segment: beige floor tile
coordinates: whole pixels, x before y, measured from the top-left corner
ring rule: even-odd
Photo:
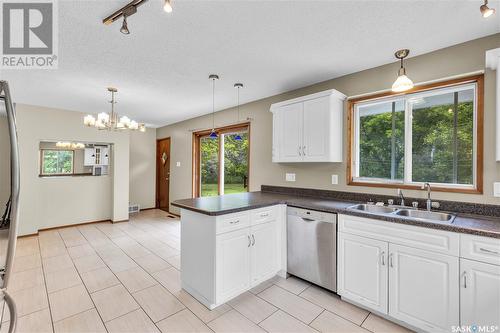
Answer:
[[[261,323],[260,326],[270,333],[314,333],[318,331],[306,325],[300,321],[293,317],[280,310],[272,315]]]
[[[149,273],[153,273],[162,270],[166,269],[171,267],[171,265],[167,262],[154,254],[151,254],[141,257],[133,259],[136,261],[137,265],[138,264]]]
[[[107,267],[103,267],[98,269],[83,273],[81,273],[81,277],[87,289],[91,293],[104,289],[108,288],[115,285],[120,284],[120,282],[116,277],[114,273]]]
[[[199,318],[206,323],[211,321],[228,311],[232,309],[228,304],[224,304],[212,310],[210,310],[203,305],[194,298],[189,294],[183,290],[174,294],[181,302]]]
[[[308,324],[320,314],[323,310],[322,308],[304,299],[281,288],[277,286],[273,286],[261,292],[258,296],[307,324]]]
[[[75,247],[70,247],[67,249],[71,258],[76,259],[82,257],[96,254],[95,250],[88,244],[82,244],[84,245],[73,246]]]
[[[87,240],[81,235],[78,236],[66,238],[63,238],[64,244],[65,242],[66,247],[72,247],[81,245],[88,244]]]
[[[121,248],[129,257],[133,259],[145,256],[151,254],[151,252],[139,244],[137,243],[138,244],[134,244],[123,246]]]
[[[114,319],[139,308],[139,306],[126,289],[121,285],[117,285],[97,292],[90,294],[104,322]]]
[[[341,300],[339,296],[333,293],[327,291],[321,288],[315,286],[311,286],[299,295],[300,296],[326,309],[331,312],[351,321],[358,325],[362,323],[368,315],[369,312],[363,309],[357,307],[351,304]]]
[[[179,255],[180,253],[179,251],[167,245],[163,244],[162,245],[161,247],[158,247],[152,250],[151,251],[163,259],[167,259],[168,258]]]
[[[258,294],[268,288],[274,285],[274,281],[281,278],[279,276],[275,276],[275,277],[263,282],[249,290],[250,292],[254,294]]]
[[[18,318],[17,323],[16,333],[52,333],[52,323],[49,308],[43,310],[32,313]],[[1,332],[8,332],[9,322],[5,322],[2,326]]]
[[[300,279],[293,276],[290,276],[290,277],[286,279],[282,278],[277,278],[274,283],[275,284],[297,295],[304,291],[305,289],[311,285],[310,283]]]
[[[54,272],[46,273],[46,280],[47,292],[50,293],[71,287],[76,286],[82,283],[82,282],[78,273],[74,267],[72,267],[67,269],[55,271]]]
[[[227,333],[240,332],[265,332],[264,330],[248,319],[246,318],[235,310],[231,310],[222,315],[216,319],[207,324],[215,332],[223,332]]]
[[[162,333],[208,333],[213,332],[205,324],[190,311],[187,308],[157,323],[157,327],[158,326]]]
[[[34,254],[20,257],[16,257],[14,261],[13,272],[14,273],[15,273],[32,269],[39,267],[41,267],[41,258],[39,253]]]
[[[106,333],[105,327],[95,308],[90,310],[83,312],[62,320],[54,323],[54,329],[55,333]]]
[[[257,324],[259,323],[268,317],[273,313],[278,310],[277,308],[265,301],[251,293],[247,292],[228,302],[228,304],[234,308],[239,312],[252,321]]]
[[[375,333],[407,333],[414,332],[397,324],[375,315],[371,313],[363,323],[362,326],[368,330]]]
[[[83,284],[77,286],[65,289],[49,294],[49,299],[53,321],[55,322],[93,308],[94,306]]]
[[[138,266],[132,259],[125,255],[125,256],[119,258],[114,260],[106,261],[106,263],[113,272],[116,273],[138,267]]]
[[[77,259],[74,260],[74,263],[79,272],[82,273],[97,269],[106,266],[99,256],[95,255],[91,255],[89,256],[81,257]]]
[[[17,244],[16,249],[15,256],[16,258],[26,256],[40,253],[40,249],[39,246],[38,241],[33,241],[35,240],[31,239],[24,242],[21,242],[21,241]]]
[[[47,294],[44,286],[42,287],[38,286],[33,288],[25,289],[15,292],[10,293],[16,304],[17,311],[19,317],[38,311],[48,308],[49,304],[48,303]],[[9,316],[9,312],[7,307],[4,307],[4,314],[3,319],[8,320]]]
[[[44,283],[44,279],[43,272],[41,266],[36,268],[12,274],[8,288],[9,292],[13,292],[38,286],[43,285]]]
[[[66,247],[65,247],[64,243],[58,244],[60,243],[55,243],[44,246],[40,245],[41,254],[42,258],[46,258],[63,255],[67,253]]]
[[[153,273],[153,277],[172,293],[179,292],[181,289],[180,272],[173,267],[160,271]]]
[[[321,332],[334,332],[357,333],[368,333],[370,332],[353,323],[337,315],[325,310],[322,314],[315,319],[310,325],[312,327],[316,329]]]
[[[73,262],[71,258],[68,254],[46,258],[43,259],[43,266],[45,274],[74,267]]]
[[[178,256],[175,256],[167,258],[167,262],[177,269],[177,270],[181,270],[180,257],[180,255],[176,255]]]
[[[135,333],[139,332],[144,333],[153,333],[160,332],[158,329],[146,314],[140,309],[139,309],[125,315],[105,323],[109,333],[127,333],[125,332]]]
[[[143,309],[154,322],[157,322],[185,308],[183,304],[177,300],[174,296],[167,291],[160,285],[157,285],[152,287],[142,290],[133,294],[133,296]]]
[[[146,271],[139,267],[138,267],[116,273],[116,275],[121,282],[127,289],[131,293],[133,293],[152,286],[158,282],[150,276]]]

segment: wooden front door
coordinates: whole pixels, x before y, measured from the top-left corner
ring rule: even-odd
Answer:
[[[157,140],[156,168],[157,169],[156,178],[156,208],[158,208],[168,212],[169,210],[169,194],[170,172],[170,138],[163,139]]]

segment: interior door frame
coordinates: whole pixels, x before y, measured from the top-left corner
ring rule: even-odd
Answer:
[[[193,131],[192,148],[192,197],[195,198],[200,196],[200,169],[199,167],[201,158],[200,155],[200,139],[210,134],[212,130],[210,129],[194,132]],[[214,129],[219,138],[221,134],[229,133],[241,129],[246,129],[248,136],[248,146],[247,163],[248,167],[247,184],[247,191],[249,191],[250,183],[250,163],[251,141],[251,122],[244,122],[236,124],[220,127]],[[221,142],[219,139],[219,162],[222,157],[221,154]],[[218,193],[220,193],[220,171],[219,169],[218,180]]]
[[[160,142],[168,140],[168,145],[170,154],[171,156],[171,137],[167,137],[165,138],[157,139],[156,142],[156,156],[155,167],[156,171],[155,192],[155,208],[158,209],[160,208],[159,201],[159,185],[158,185],[160,180],[159,177],[160,174],[159,169],[159,164],[158,162],[160,157],[159,154],[159,150]],[[170,209],[170,197],[169,193],[168,194],[168,203],[167,205],[169,211]],[[168,156],[169,171],[171,166],[170,162],[171,160],[170,156]],[[170,188],[170,179],[169,181],[168,187],[168,193]]]

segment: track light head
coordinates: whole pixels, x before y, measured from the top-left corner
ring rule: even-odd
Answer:
[[[480,11],[483,17],[483,18],[487,18],[495,14],[495,9],[488,6],[488,0],[485,0],[483,5],[480,6]]]
[[[120,31],[122,34],[126,34],[126,35],[130,34],[130,32],[127,25],[127,19],[126,21],[127,16],[124,16],[123,18],[123,22],[121,27],[120,30]]]

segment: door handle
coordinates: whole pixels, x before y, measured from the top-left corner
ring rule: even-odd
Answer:
[[[170,180],[168,179],[170,178],[165,178],[166,181]]]
[[[303,220],[307,222],[312,222],[316,220],[313,219],[302,217]]]
[[[256,245],[255,244],[255,237],[252,233],[252,246]]]
[[[250,247],[251,245],[251,240],[249,235],[247,235],[248,241],[248,246],[246,247]]]
[[[393,264],[393,253],[390,253],[389,258],[389,265],[390,267],[394,267]]]
[[[385,266],[385,252],[384,250],[381,254],[381,262],[382,266]]]
[[[467,272],[465,271],[464,270],[463,275],[464,288],[467,288]]]

